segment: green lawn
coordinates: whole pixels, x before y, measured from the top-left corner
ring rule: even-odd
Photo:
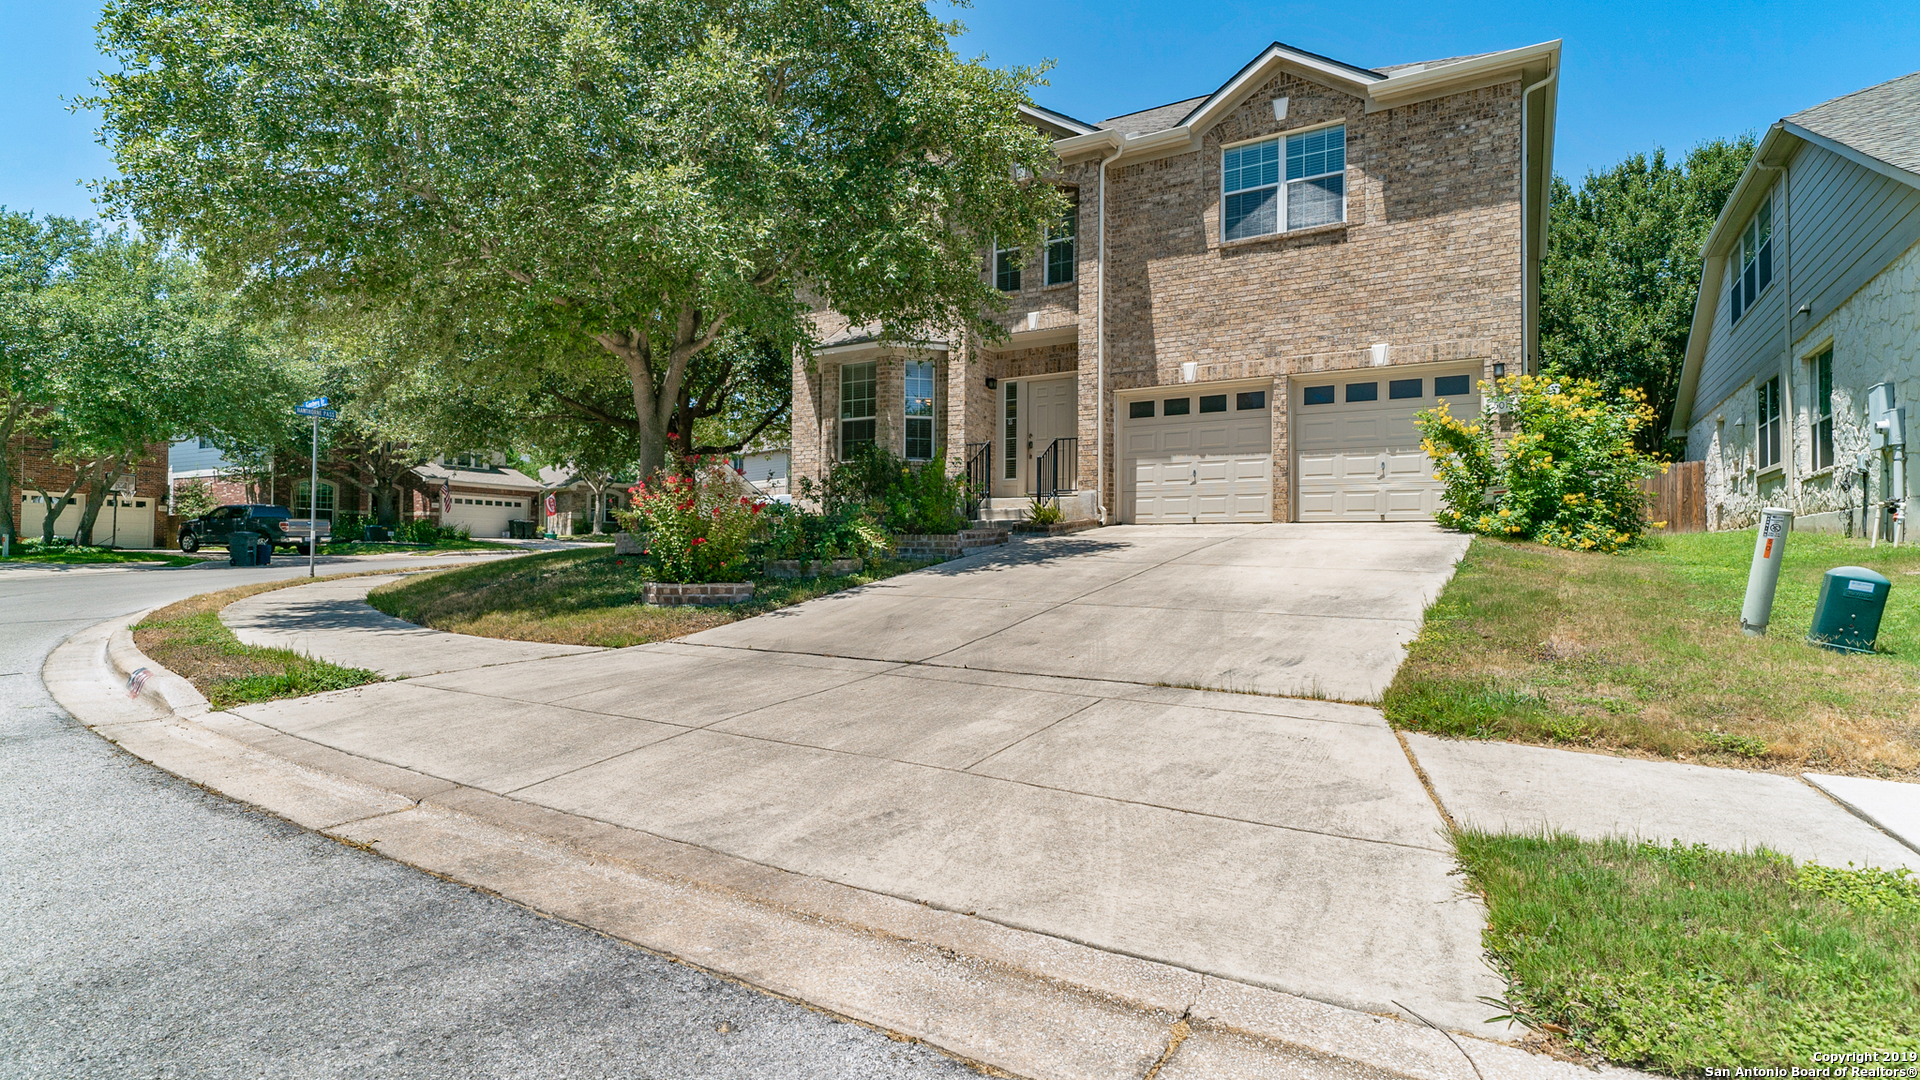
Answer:
[[[1470,884],[1486,901],[1490,917],[1484,944],[1509,983],[1508,997],[1494,1010],[1616,1062],[1679,1075],[1704,1076],[1706,1067],[1809,1067],[1814,1053],[1920,1050],[1920,883],[1901,874],[1799,865],[1772,853],[1734,854],[1621,840],[1590,842],[1564,836],[1516,836],[1463,831],[1454,838]]]
[[[753,602],[725,607],[666,607],[643,605],[644,561],[597,546],[496,562],[411,578],[375,589],[367,601],[382,612],[433,628],[462,633],[520,640],[621,647],[681,636],[924,566],[928,562],[872,561],[863,573],[847,577],[758,581]]]
[[[1497,738],[1784,771],[1810,770],[1920,780],[1920,548],[1879,546],[1833,536],[1797,532],[1790,537],[1768,637],[1745,637],[1737,624],[1754,540],[1752,532],[1681,535],[1655,539],[1645,548],[1609,556],[1478,538],[1432,610],[1382,703],[1395,726],[1450,736]],[[1804,641],[1823,572],[1849,563],[1876,569],[1894,581],[1876,655],[1851,655],[1810,647]]]
[[[0,566],[28,564],[77,565],[126,563],[155,563],[168,566],[192,565],[200,560],[182,555],[150,551],[130,551],[102,548],[66,548],[42,549],[35,545],[14,545],[8,558],[0,559]]]
[[[377,672],[343,667],[284,649],[243,645],[219,619],[219,611],[234,601],[266,591],[308,584],[304,577],[287,581],[260,583],[197,596],[154,612],[133,628],[134,641],[149,658],[192,683],[216,709],[281,698],[296,697],[383,680]]]

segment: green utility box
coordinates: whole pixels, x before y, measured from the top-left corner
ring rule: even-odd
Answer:
[[[1825,575],[1808,638],[1809,642],[1839,651],[1872,653],[1891,584],[1888,578],[1872,570],[1854,565],[1832,569]]]

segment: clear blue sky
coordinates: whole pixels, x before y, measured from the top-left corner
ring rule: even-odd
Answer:
[[[1555,168],[1571,179],[1657,145],[1678,153],[1705,139],[1761,129],[1787,113],[1920,68],[1920,3],[1910,0],[1809,3],[1489,3],[1259,3],[1225,0],[1202,4],[1129,0],[983,0],[957,15],[969,28],[959,51],[1007,65],[1057,61],[1040,103],[1091,121],[1210,92],[1273,39],[1366,67],[1517,47],[1558,37],[1565,43]],[[100,64],[93,42],[94,6],[65,0],[0,1],[0,206],[87,216],[95,211],[79,180],[109,174],[112,161],[93,140],[94,117],[67,112],[61,99],[82,93]]]

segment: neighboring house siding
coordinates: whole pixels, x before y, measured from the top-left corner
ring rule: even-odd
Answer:
[[[1695,400],[1703,404],[1721,402],[1765,372],[1767,378],[1778,372],[1787,349],[1782,320],[1789,286],[1792,305],[1811,304],[1811,316],[1795,319],[1796,343],[1808,333],[1807,321],[1822,319],[1859,290],[1894,257],[1920,240],[1920,191],[1817,146],[1806,145],[1790,163],[1790,204],[1782,214],[1779,187],[1775,188],[1776,249],[1774,282],[1737,324],[1731,324],[1726,280],[1721,281],[1712,331]],[[1728,277],[1737,271],[1729,258]]]
[[[1920,404],[1920,242],[1915,242],[1822,320],[1805,329],[1795,347],[1792,408],[1787,416],[1797,483],[1790,488],[1785,476],[1762,482],[1753,472],[1755,379],[1749,378],[1712,403],[1703,395],[1688,434],[1688,458],[1706,461],[1706,492],[1710,524],[1716,528],[1741,528],[1753,524],[1762,505],[1784,504],[1800,515],[1823,515],[1852,506],[1854,522],[1858,520],[1859,493],[1845,491],[1856,457],[1869,446],[1865,412],[1867,386],[1893,380],[1898,401]],[[1809,366],[1801,359],[1824,348],[1830,340],[1833,350],[1835,471],[1808,476],[1812,390]],[[1883,481],[1875,454],[1867,488],[1877,494]],[[1844,523],[1836,517],[1813,524],[1836,529]],[[1879,246],[1867,237],[1858,241],[1870,251]],[[1769,379],[1777,372],[1777,365],[1763,373]]]

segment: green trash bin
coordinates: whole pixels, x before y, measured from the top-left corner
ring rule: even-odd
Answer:
[[[1832,569],[1825,575],[1808,638],[1809,642],[1839,651],[1872,653],[1891,584],[1888,578],[1872,570],[1854,565]]]

